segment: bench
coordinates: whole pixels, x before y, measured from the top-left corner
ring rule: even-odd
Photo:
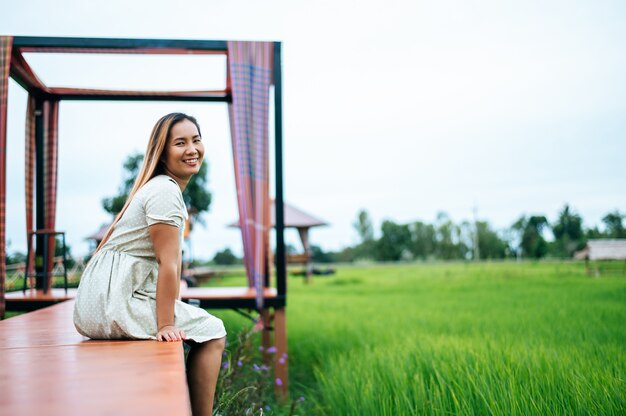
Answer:
[[[272,357],[264,353],[264,360],[268,365],[271,360],[274,360],[275,378],[281,379],[281,384],[275,386],[276,394],[283,399],[287,396],[288,388],[287,331],[286,318],[284,304],[284,299],[279,296],[275,288],[264,288],[265,308],[262,312],[263,328],[261,336],[262,346],[267,350],[270,346],[275,346],[277,352]],[[194,287],[182,289],[180,294],[182,300],[203,308],[218,309],[232,309],[239,310],[256,308],[256,290],[248,287]],[[55,309],[48,305],[73,305],[73,300],[76,295],[76,289],[52,289],[46,293],[39,289],[32,289],[25,292],[19,291],[7,293],[5,299],[7,311],[31,311],[47,306],[44,310],[46,314]],[[79,337],[72,324],[72,317],[70,312],[61,326],[67,326],[69,331]],[[20,333],[16,332],[12,334],[6,333],[13,337],[21,337]],[[33,319],[33,312],[26,315]],[[0,321],[1,330],[4,321]],[[122,341],[115,341],[116,346]],[[270,307],[275,313],[270,313]],[[272,341],[272,332],[275,338]],[[87,339],[80,337],[83,341]]]
[[[70,300],[42,309],[12,318],[0,322],[0,415],[84,415],[135,414],[156,414],[185,415],[190,413],[189,397],[185,375],[185,367],[182,343],[166,343],[154,341],[99,341],[91,340],[78,334],[73,325],[72,316],[74,301]]]

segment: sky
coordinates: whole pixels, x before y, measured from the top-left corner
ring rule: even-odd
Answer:
[[[443,210],[456,222],[476,217],[502,230],[522,215],[542,214],[552,221],[567,202],[583,217],[586,227],[601,225],[602,216],[613,210],[626,211],[626,2],[617,1],[319,1],[315,2],[289,1],[21,1],[0,0],[0,35],[283,41],[284,186],[285,201],[328,222],[329,226],[311,230],[311,243],[333,251],[359,241],[352,225],[360,208],[369,211],[377,231],[385,219],[403,223],[419,220],[430,222]],[[191,249],[195,258],[207,259],[226,247],[242,254],[239,232],[226,226],[238,218],[226,105],[217,103],[62,102],[60,107],[57,229],[64,231],[74,254],[87,254],[89,246],[84,238],[111,219],[101,208],[101,199],[115,194],[122,180],[122,162],[132,152],[144,152],[151,128],[160,115],[181,110],[197,117],[203,130],[213,203],[203,225],[193,229]],[[225,86],[225,60],[219,57],[180,57],[32,54],[26,58],[43,81],[55,86],[149,89],[209,89]],[[10,252],[25,250],[24,147],[25,92],[12,81],[9,92],[7,162],[7,234]],[[288,230],[287,241],[299,247],[296,231]]]

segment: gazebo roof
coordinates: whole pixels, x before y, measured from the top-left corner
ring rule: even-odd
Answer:
[[[106,232],[111,224],[109,223],[104,223],[106,224],[102,224],[98,231],[94,233],[87,237],[85,238],[88,240],[92,240],[101,241],[104,237],[106,233]]]
[[[329,224],[285,202],[283,205],[284,207],[284,226],[292,228],[309,228],[319,226],[325,226]],[[275,227],[275,201],[272,199],[271,210],[271,223],[272,227]],[[229,224],[229,227],[239,227],[238,221],[235,221]]]

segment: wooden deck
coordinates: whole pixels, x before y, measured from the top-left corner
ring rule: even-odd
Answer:
[[[255,299],[256,291],[254,288],[242,287],[194,287],[181,290],[181,296],[182,300],[197,299],[215,300],[222,299]],[[272,288],[266,288],[264,291],[264,299],[272,299],[277,297],[276,289]]]
[[[0,322],[0,415],[52,415],[162,414],[183,415],[189,414],[189,403],[182,342],[162,343],[155,341],[91,341],[76,332],[72,322],[73,300]]]
[[[187,303],[190,299],[198,299],[202,308],[255,308],[255,289],[246,287],[195,287],[181,290],[181,299]],[[53,289],[46,294],[40,289],[36,290],[30,289],[25,292],[19,291],[9,292],[5,294],[6,311],[32,311],[61,302],[75,298],[77,289],[68,289],[67,293],[64,289]],[[265,288],[264,297],[268,306],[284,306],[279,304],[281,300],[277,295],[276,288]]]
[[[54,288],[46,293],[44,293],[42,289],[29,289],[24,292],[20,290],[20,291],[7,292],[5,296],[6,311],[32,311],[58,303],[74,299],[76,295],[77,289],[73,288],[67,290]]]

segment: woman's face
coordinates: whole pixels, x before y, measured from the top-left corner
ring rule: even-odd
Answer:
[[[193,174],[198,173],[203,160],[204,152],[204,147],[197,128],[194,123],[189,120],[185,119],[172,126],[163,157],[164,162],[167,173],[182,179],[189,179]]]

